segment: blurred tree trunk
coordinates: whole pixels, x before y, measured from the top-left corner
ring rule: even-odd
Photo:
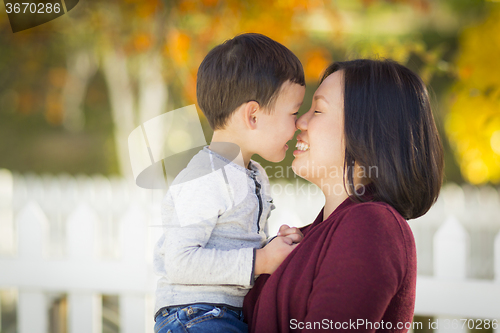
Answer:
[[[140,72],[138,73],[139,97],[139,112],[138,125],[139,125],[169,110],[165,110],[168,98],[168,92],[162,73],[162,60],[160,54],[155,53],[142,57],[140,64]]]
[[[128,149],[128,137],[134,128],[166,111],[165,107],[168,95],[167,90],[162,74],[162,65],[160,56],[156,54],[145,55],[140,61],[138,77],[138,98],[135,97],[135,92],[132,86],[129,71],[127,67],[127,58],[124,53],[116,49],[111,49],[104,54],[102,64],[104,75],[108,85],[112,115],[115,124],[114,133],[115,142],[119,163],[120,171],[122,175],[129,179],[133,179],[129,154]],[[136,98],[139,102],[136,112]]]
[[[114,49],[109,49],[103,56],[102,63],[104,75],[107,82],[111,109],[115,126],[114,133],[116,151],[119,163],[119,168],[122,175],[130,180],[132,174],[128,152],[127,139],[130,132],[135,128],[134,113],[134,104],[135,102],[127,67],[126,57],[121,51]]]
[[[89,82],[97,70],[97,62],[95,57],[90,50],[80,50],[70,54],[67,60],[67,72],[66,81],[62,92],[63,104],[63,126],[68,130],[72,132],[81,132],[84,128],[85,122],[85,118],[83,110],[83,104]]]

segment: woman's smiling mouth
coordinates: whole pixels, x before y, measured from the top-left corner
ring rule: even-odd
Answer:
[[[297,150],[294,151],[293,154],[295,156],[299,154],[303,153],[309,150],[310,148],[309,144],[303,141],[299,140],[296,145]]]

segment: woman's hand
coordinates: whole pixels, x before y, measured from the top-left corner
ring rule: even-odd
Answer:
[[[277,235],[286,237],[292,240],[293,243],[297,243],[301,242],[304,237],[302,233],[298,228],[294,227],[289,227],[289,226],[285,224],[280,226],[279,230]]]
[[[298,244],[292,244],[290,237],[281,236],[276,237],[263,248],[256,250],[254,272],[255,275],[266,274],[272,274],[278,267],[283,261],[293,250]]]

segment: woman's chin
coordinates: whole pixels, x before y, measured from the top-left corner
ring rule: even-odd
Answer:
[[[303,163],[299,162],[296,157],[295,158],[292,162],[291,168],[292,166],[292,171],[298,176],[304,179],[308,180],[308,170],[307,165],[303,165]]]

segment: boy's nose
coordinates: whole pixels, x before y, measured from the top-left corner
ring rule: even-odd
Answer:
[[[304,114],[297,119],[295,123],[297,129],[302,131],[306,129],[307,123],[306,117],[305,117],[307,114],[308,113]]]

